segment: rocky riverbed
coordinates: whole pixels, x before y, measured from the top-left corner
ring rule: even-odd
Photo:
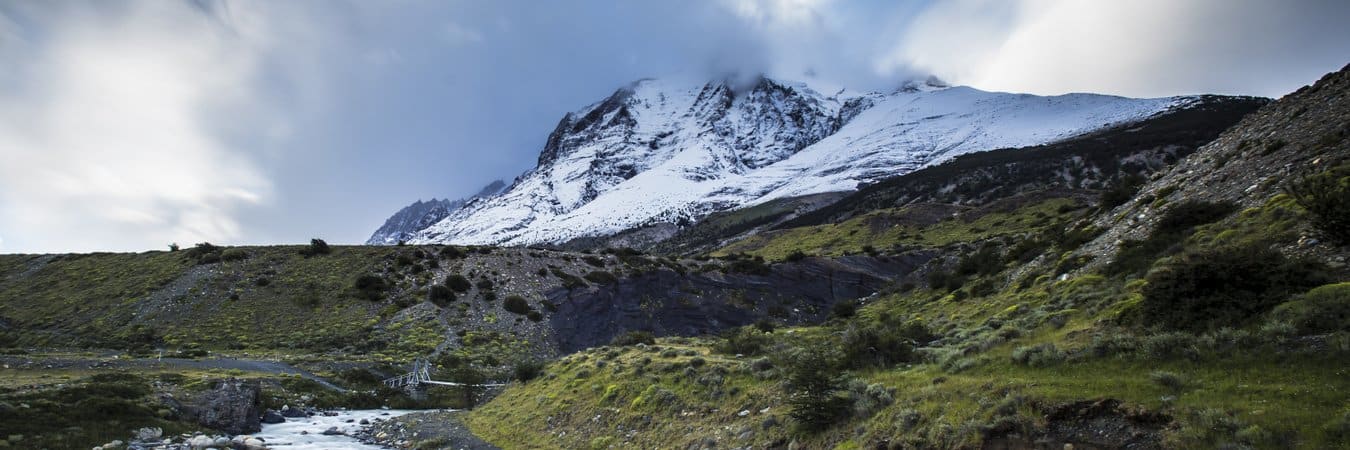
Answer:
[[[453,410],[411,412],[385,421],[376,422],[370,429],[365,441],[395,448],[429,448],[463,450],[499,450],[499,448],[488,443],[473,435],[463,423],[460,417],[463,411]]]

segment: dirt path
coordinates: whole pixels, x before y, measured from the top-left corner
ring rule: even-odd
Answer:
[[[279,361],[255,360],[228,358],[194,359],[166,358],[125,359],[97,358],[54,358],[11,356],[0,356],[0,364],[4,364],[7,368],[25,370],[60,369],[79,369],[88,370],[111,369],[141,369],[152,370],[156,369],[237,370],[262,373],[295,375],[315,381],[330,389],[341,392],[346,390],[310,372]]]

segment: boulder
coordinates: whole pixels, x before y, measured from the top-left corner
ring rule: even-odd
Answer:
[[[185,415],[201,425],[235,435],[260,431],[261,403],[261,393],[259,383],[230,378],[219,382],[212,388],[184,406]]]
[[[343,434],[338,428],[334,426],[322,432],[323,435],[341,435]]]
[[[186,443],[191,449],[206,449],[216,446],[214,439],[208,436],[202,435],[197,435],[187,440]]]
[[[280,412],[283,417],[290,418],[304,418],[309,416],[303,409],[299,408],[292,408],[288,406],[284,406]]]
[[[254,437],[250,437],[244,440],[244,446],[246,450],[265,450],[268,448],[265,443],[261,438]]]
[[[266,424],[276,424],[283,423],[287,420],[282,414],[274,410],[268,409],[263,414],[261,418],[261,423]]]
[[[154,427],[145,427],[136,431],[136,441],[145,441],[143,442],[157,441],[162,438],[163,434],[162,428]]]

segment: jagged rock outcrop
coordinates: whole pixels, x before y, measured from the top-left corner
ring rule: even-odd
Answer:
[[[261,389],[258,382],[231,378],[216,382],[213,388],[201,394],[194,400],[186,403],[183,407],[184,416],[204,426],[234,435],[257,432],[261,430]]]
[[[501,192],[506,186],[502,181],[496,180],[486,186],[475,195],[464,199],[451,200],[447,199],[433,199],[424,202],[419,200],[395,213],[366,241],[366,245],[394,245],[412,238],[418,231],[426,228],[438,222],[473,200],[490,196]]]
[[[1213,141],[1149,181],[1135,198],[1148,200],[1127,203],[1102,216],[1093,224],[1106,230],[1079,251],[1094,258],[1092,266],[1104,263],[1114,256],[1121,242],[1145,238],[1169,205],[1185,200],[1236,203],[1240,209],[1259,206],[1284,189],[1289,180],[1320,171],[1350,159],[1350,65],[1271,103],[1248,115]]]

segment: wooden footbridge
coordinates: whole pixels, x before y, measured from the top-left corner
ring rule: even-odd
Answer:
[[[430,362],[424,359],[418,359],[414,361],[412,370],[408,373],[383,380],[384,385],[393,388],[400,388],[411,392],[419,389],[426,385],[460,386],[481,387],[492,387],[501,386],[505,385],[501,383],[489,384],[472,384],[433,380],[430,375],[431,367]]]

